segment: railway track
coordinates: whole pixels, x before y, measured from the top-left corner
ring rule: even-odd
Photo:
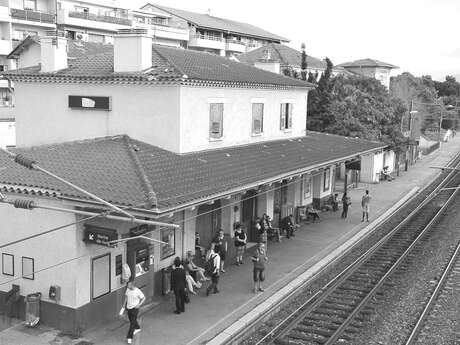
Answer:
[[[444,324],[449,319],[446,315],[446,309],[453,308],[444,302],[449,300],[449,298],[460,285],[460,241],[453,252],[449,261],[446,266],[442,275],[432,293],[423,311],[419,317],[405,345],[414,345],[420,342],[426,344],[431,342],[426,340],[430,335],[432,329],[436,329],[439,323]],[[453,311],[458,313],[458,310]]]
[[[370,308],[369,303],[372,299],[385,284],[391,284],[388,278],[395,273],[404,271],[404,260],[412,255],[417,255],[417,247],[430,232],[432,228],[457,193],[456,187],[460,184],[460,172],[456,170],[451,170],[413,211],[397,226],[338,275],[322,289],[304,303],[292,313],[282,322],[255,344],[297,345],[340,344],[351,343],[354,333],[358,332],[363,321],[362,316],[368,312],[366,308]],[[458,169],[459,163],[458,156],[452,164]]]

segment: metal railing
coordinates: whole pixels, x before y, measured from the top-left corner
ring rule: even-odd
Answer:
[[[56,19],[55,14],[42,12],[31,10],[30,10],[11,8],[11,16],[16,19],[20,19],[30,21],[46,23],[55,23]]]
[[[131,26],[132,22],[130,19],[126,18],[122,18],[111,16],[102,15],[98,15],[91,13],[85,12],[71,11],[68,13],[69,17],[70,17],[88,20],[95,21],[105,22],[115,24]]]
[[[220,37],[208,35],[196,34],[192,36],[192,38],[208,40],[217,41],[223,42],[224,40],[224,39]]]

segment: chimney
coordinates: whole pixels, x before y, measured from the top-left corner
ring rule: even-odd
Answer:
[[[65,37],[64,32],[60,31],[52,30],[54,31],[47,31],[44,36],[40,37],[41,53],[41,72],[54,72],[68,67],[67,56],[67,40]]]
[[[114,72],[140,72],[149,68],[152,66],[152,38],[147,35],[147,29],[123,29],[118,31],[114,38]]]

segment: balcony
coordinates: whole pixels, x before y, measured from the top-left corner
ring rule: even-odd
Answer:
[[[9,40],[6,40],[0,39],[0,55],[8,55],[11,51],[11,44]]]
[[[11,17],[18,20],[25,21],[30,21],[38,23],[50,24],[54,24],[55,22],[55,15],[51,13],[48,13],[30,10],[11,8]]]
[[[188,45],[190,47],[207,48],[212,49],[225,50],[226,46],[226,43],[222,38],[214,36],[202,35],[192,35],[190,38]]]
[[[226,50],[228,51],[241,53],[245,53],[246,51],[246,44],[243,42],[237,40],[233,40],[227,39],[226,42]]]
[[[149,34],[158,39],[164,40],[185,41],[189,41],[189,30],[187,29],[175,28],[167,26],[155,24],[139,23],[135,23],[134,26],[136,28],[140,28],[148,30]]]
[[[58,24],[63,24],[71,26],[86,27],[103,30],[111,31],[115,32],[120,29],[126,29],[126,27],[131,27],[132,23],[131,19],[111,16],[93,14],[93,13],[70,11],[63,9],[58,12]]]

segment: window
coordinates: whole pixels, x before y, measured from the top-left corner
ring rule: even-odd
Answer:
[[[14,276],[14,256],[10,254],[2,253],[2,272],[4,275],[13,276]]]
[[[293,104],[291,103],[283,103],[281,104],[280,117],[280,130],[291,129],[292,127],[292,112]]]
[[[37,9],[37,0],[24,0],[24,9],[27,10],[31,10],[36,11]]]
[[[22,277],[25,279],[34,280],[34,259],[29,257],[22,257]]]
[[[310,198],[311,196],[311,175],[309,175],[305,174],[304,176],[303,174],[303,191],[304,199]]]
[[[76,6],[74,7],[76,12],[85,13],[89,13],[89,9],[88,7]]]
[[[332,169],[328,168],[324,170],[323,181],[323,191],[328,191],[330,187],[330,178],[331,170]]]
[[[175,229],[162,229],[160,233],[161,238],[160,240],[166,243],[161,243],[161,259],[164,259],[171,256],[175,254]]]
[[[264,104],[262,103],[252,103],[252,133],[255,134],[261,134],[263,131],[263,120]]]
[[[223,135],[223,114],[224,104],[222,103],[211,103],[210,106],[210,138],[217,139],[221,138]]]
[[[92,293],[92,299],[96,299],[109,293],[111,289],[111,257],[110,253],[103,255],[92,259],[91,275]]]

